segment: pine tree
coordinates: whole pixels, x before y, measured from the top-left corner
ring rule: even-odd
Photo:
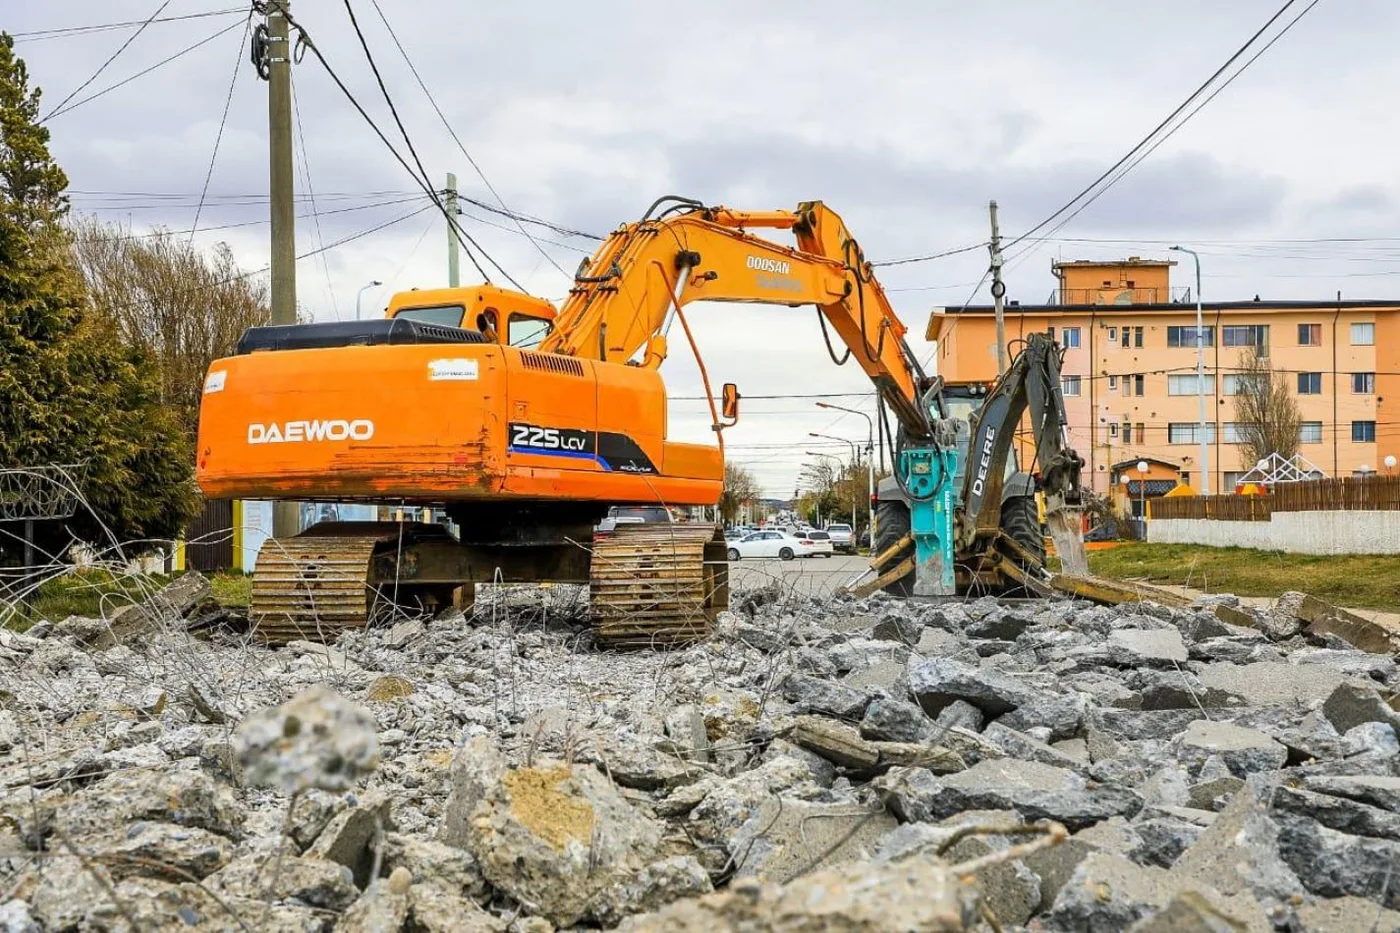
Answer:
[[[174,537],[192,514],[198,499],[192,480],[192,443],[174,416],[160,407],[157,377],[149,359],[120,341],[110,327],[89,312],[83,279],[75,263],[63,221],[67,213],[66,176],[49,155],[49,131],[38,124],[40,92],[29,88],[27,68],[15,55],[12,37],[0,32],[0,468],[84,463],[83,491],[89,506],[67,522],[42,526],[40,546],[53,553],[73,537],[104,545],[109,542],[103,527],[119,540]],[[16,550],[13,538],[0,535],[0,554]]]

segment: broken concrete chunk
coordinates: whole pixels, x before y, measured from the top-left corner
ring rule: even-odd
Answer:
[[[1395,728],[1388,724],[1377,722],[1366,722],[1348,729],[1342,737],[1341,744],[1343,754],[1349,757],[1369,755],[1384,758],[1393,758],[1400,754],[1400,745]]]
[[[880,741],[912,742],[916,743],[925,741],[937,731],[935,723],[928,718],[920,707],[908,702],[883,696],[877,696],[871,700],[860,723],[859,731],[863,738]]]
[[[345,866],[352,871],[356,885],[364,889],[370,882],[375,846],[382,844],[383,833],[391,826],[389,819],[389,801],[384,799],[375,806],[356,806],[343,810],[332,818],[305,853],[309,857],[329,860]]]
[[[1381,699],[1377,691],[1369,685],[1346,681],[1336,686],[1323,704],[1322,712],[1339,733],[1345,733],[1356,726],[1373,722],[1386,724],[1400,732],[1400,715]]]
[[[1187,728],[1181,740],[1179,758],[1186,767],[1197,773],[1209,757],[1218,756],[1235,776],[1241,778],[1251,773],[1276,770],[1282,767],[1287,759],[1287,748],[1263,733],[1224,722],[1194,720]]]
[[[1280,812],[1275,818],[1278,825],[1278,853],[1311,893],[1326,897],[1352,895],[1369,898],[1387,909],[1400,909],[1400,887],[1391,880],[1395,865],[1400,864],[1400,842],[1351,835],[1327,828],[1306,817]]]
[[[485,911],[473,901],[445,889],[435,882],[425,881],[411,885],[408,892],[409,915],[414,933],[505,933],[508,927],[506,922]]]
[[[475,757],[479,742],[465,745],[454,764],[454,787],[444,812],[442,839],[461,844],[475,857],[484,877],[497,888],[557,925],[568,926],[589,915],[595,898],[606,888],[628,881],[652,861],[659,848],[663,827],[631,806],[602,774],[592,768],[542,761],[530,767],[504,769],[488,755],[485,761],[460,761],[465,756]]]
[[[1166,870],[1137,865],[1123,857],[1099,852],[1090,852],[1079,864],[1072,875],[1060,890],[1050,910],[1038,920],[1043,929],[1057,933],[1114,933],[1128,929],[1135,923],[1159,910],[1171,896]]]
[[[740,856],[737,866],[738,874],[756,874],[760,880],[784,883],[817,869],[830,868],[847,861],[868,858],[878,840],[897,825],[893,817],[880,808],[843,804],[819,803],[788,798],[767,800],[736,833],[730,849]]]
[[[941,728],[948,729],[955,727],[961,727],[973,732],[981,732],[986,721],[986,717],[979,708],[964,700],[959,699],[954,701],[946,706],[937,714],[936,725]]]
[[[1120,629],[1111,633],[1107,640],[1109,655],[1113,663],[1123,666],[1134,666],[1182,663],[1188,661],[1188,651],[1180,633],[1174,628],[1156,629]]]
[[[1310,791],[1356,800],[1400,814],[1400,777],[1388,776],[1337,776],[1318,775],[1303,777],[1304,786]]]
[[[994,743],[1004,752],[1007,757],[1043,763],[1072,770],[1080,766],[1081,762],[1065,754],[1060,750],[996,721],[988,724],[982,733],[983,737]]]
[[[1274,789],[1271,799],[1272,805],[1276,809],[1309,817],[1323,826],[1353,835],[1368,836],[1400,841],[1400,814],[1343,797],[1337,797],[1292,787],[1285,784]]]
[[[822,714],[852,721],[860,719],[871,699],[869,691],[862,691],[841,683],[801,674],[792,674],[787,677],[782,688],[783,697],[793,704],[797,712]]]
[[[895,767],[871,782],[871,786],[879,793],[880,798],[894,815],[902,822],[925,822],[935,818],[934,802],[942,787],[930,769],[915,767]]]
[[[1304,890],[1294,870],[1280,857],[1278,829],[1265,807],[1261,806],[1252,790],[1247,789],[1236,794],[1215,820],[1178,859],[1171,869],[1172,876],[1185,884],[1210,886],[1229,896],[1248,893],[1263,901],[1285,902]]]
[[[1240,696],[1250,706],[1306,706],[1316,701],[1324,700],[1345,678],[1339,671],[1323,666],[1304,667],[1284,662],[1260,662],[1240,665],[1225,663],[1208,664],[1196,673],[1203,686]]]
[[[1069,770],[1033,762],[999,759],[982,761],[966,770],[940,779],[940,790],[931,804],[935,814],[942,817],[970,809],[1015,809],[1030,821],[1048,819],[1060,822],[1072,829],[1092,824],[1117,814],[1133,815],[1142,807],[1142,801],[1136,794],[1120,788],[1104,787],[1088,789],[1083,778]]]
[[[912,695],[929,716],[936,716],[947,706],[957,700],[964,700],[979,708],[984,714],[994,717],[1008,712],[1036,697],[1037,692],[1014,677],[996,671],[979,668],[946,658],[911,661],[908,670],[909,687]]]
[[[379,752],[376,723],[372,715],[362,707],[341,697],[327,686],[317,684],[279,706],[254,713],[244,720],[235,734],[235,751],[248,781],[254,785],[275,787],[287,795],[313,788],[335,791],[349,790],[379,766]]]
[[[871,743],[861,738],[856,729],[831,720],[813,716],[799,716],[789,738],[793,743],[817,753],[839,767],[858,770],[874,768],[880,760],[879,752]]]

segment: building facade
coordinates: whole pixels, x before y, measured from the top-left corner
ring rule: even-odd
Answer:
[[[1086,460],[1084,484],[1105,493],[1116,480],[1115,465],[1140,458],[1175,465],[1181,478],[1201,490],[1199,398],[1196,371],[1196,308],[1190,291],[1170,285],[1171,261],[1133,258],[1117,262],[1059,262],[1052,265],[1060,286],[1048,302],[1036,306],[1009,301],[1004,309],[1006,337],[1011,353],[1026,333],[1051,331],[1065,352],[1062,383],[1072,443]],[[1384,469],[1385,457],[1400,455],[1400,301],[1272,301],[1252,300],[1203,303],[1206,420],[1210,493],[1233,491],[1236,478],[1249,469],[1239,444],[1235,404],[1243,358],[1257,346],[1296,397],[1302,417],[1299,453],[1329,476]],[[964,309],[934,310],[926,336],[937,343],[937,370],[948,382],[991,381],[998,375],[994,308],[971,305]]]

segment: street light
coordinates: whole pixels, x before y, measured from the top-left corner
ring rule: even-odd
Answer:
[[[378,280],[372,280],[357,291],[356,302],[356,320],[361,320],[361,299],[364,292],[370,289],[381,286],[383,283]]]
[[[868,438],[866,447],[867,459],[868,489],[868,518],[872,552],[874,548],[875,518],[874,453],[874,425],[872,417],[868,414],[858,410],[837,405],[822,401],[817,401],[817,406],[824,409],[835,410],[857,415],[865,419],[868,426]],[[883,445],[881,451],[881,467],[883,470]]]
[[[1145,503],[1146,475],[1149,469],[1149,464],[1144,460],[1139,460],[1136,465],[1139,476],[1141,515],[1145,528],[1147,517]]]
[[[1169,249],[1186,253],[1193,257],[1195,267],[1196,283],[1195,292],[1196,306],[1197,387],[1199,418],[1199,454],[1201,462],[1201,495],[1209,495],[1210,489],[1209,455],[1208,451],[1206,421],[1206,405],[1204,393],[1204,338],[1202,305],[1200,261],[1196,251],[1177,245]]]
[[[1384,465],[1388,474],[1392,473],[1397,463],[1397,458],[1393,455],[1387,455],[1384,459]]]

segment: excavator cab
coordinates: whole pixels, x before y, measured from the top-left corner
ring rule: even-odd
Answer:
[[[396,293],[391,299],[385,314],[386,318],[407,320],[480,332],[489,342],[522,348],[537,347],[551,333],[557,310],[548,301],[510,290],[487,285],[455,288],[413,290]]]

